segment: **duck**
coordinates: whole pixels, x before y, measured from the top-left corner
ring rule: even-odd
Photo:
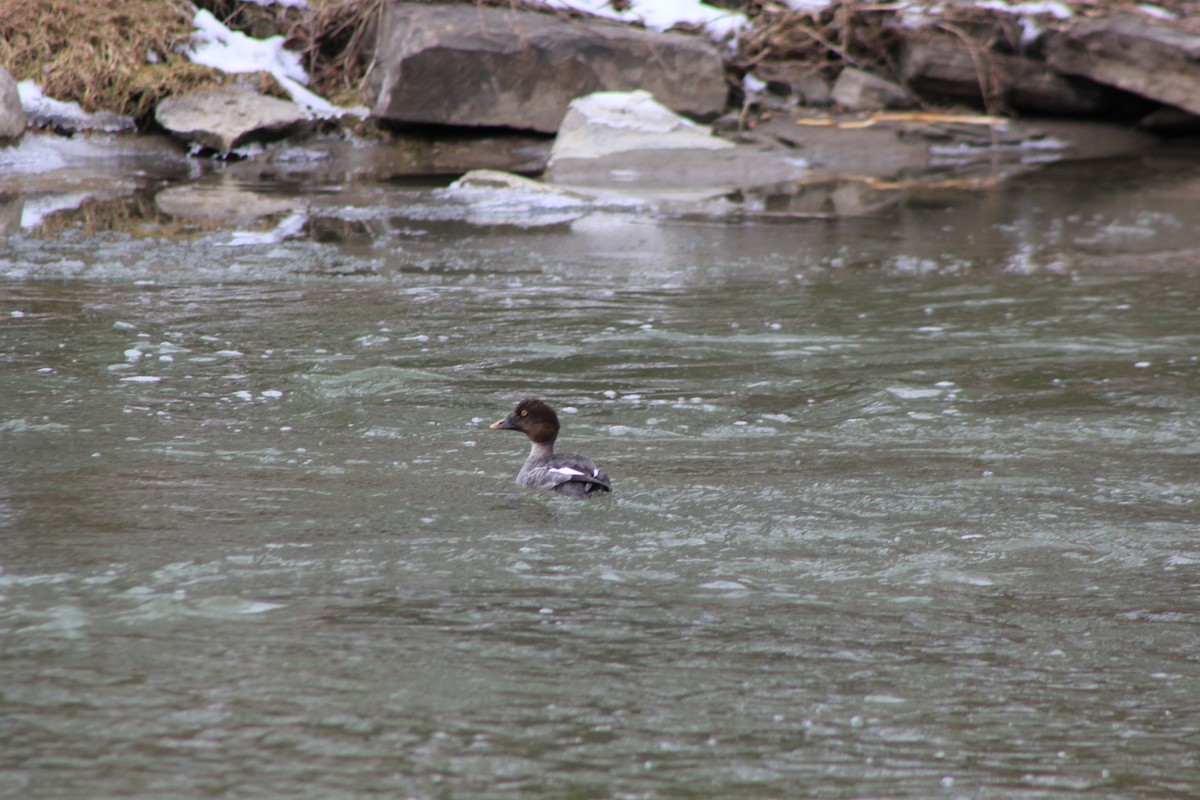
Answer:
[[[584,498],[612,492],[612,485],[608,474],[587,457],[576,454],[555,454],[554,444],[561,428],[556,412],[542,399],[531,397],[520,401],[511,413],[490,425],[490,429],[519,431],[527,436],[531,443],[530,453],[519,472],[516,481],[519,486],[554,491],[569,497]]]

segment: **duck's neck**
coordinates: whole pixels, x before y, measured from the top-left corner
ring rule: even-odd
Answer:
[[[553,456],[553,439],[552,441],[541,443],[535,442],[531,442],[531,449],[529,458],[549,458]]]

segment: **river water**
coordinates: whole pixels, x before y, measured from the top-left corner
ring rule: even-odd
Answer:
[[[252,225],[174,224],[127,197],[120,225],[86,213],[11,237],[0,256],[0,566],[0,796],[28,798],[296,797],[681,798],[1167,798],[1200,792],[1200,169],[1189,159],[1061,166],[987,189],[906,193],[862,216],[830,219],[775,212],[796,197],[730,198],[693,207],[564,207],[391,184],[343,192],[299,186],[235,186],[235,192],[300,208]],[[526,395],[545,396],[563,416],[561,447],[587,453],[613,475],[614,495],[583,503],[514,487],[526,440],[486,427]]]

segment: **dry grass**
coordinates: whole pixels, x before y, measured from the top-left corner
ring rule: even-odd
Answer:
[[[195,5],[181,0],[0,0],[0,61],[18,80],[33,79],[50,98],[78,102],[86,111],[116,111],[145,123],[160,100],[171,95],[228,82],[229,77],[214,69],[193,64],[178,51],[189,43],[195,7],[208,9],[229,27],[259,38],[282,34],[290,48],[303,53],[315,91],[341,104],[362,102],[374,23],[384,0],[312,0],[306,9],[266,7],[234,0],[199,0]],[[260,75],[260,89],[273,94],[281,93],[269,78]]]
[[[365,77],[370,64],[374,29],[385,0],[309,0],[305,9],[277,6],[265,7],[239,0],[196,0],[198,6],[209,10],[228,27],[256,38],[283,36],[288,49],[302,54],[310,79],[310,88],[332,102],[342,105],[353,105],[364,102]]]
[[[108,110],[145,120],[162,97],[199,87],[222,83],[220,72],[193,64],[175,50],[189,40],[192,13],[187,4],[173,0],[106,0],[97,3],[78,0],[0,0],[0,61],[18,80],[33,79],[52,98],[77,101],[87,111]],[[152,63],[148,54],[155,53],[156,63]]]
[[[371,62],[374,32],[385,0],[310,0],[308,16],[288,32],[289,45],[304,54],[313,90],[335,103],[349,105],[365,102],[366,77]]]

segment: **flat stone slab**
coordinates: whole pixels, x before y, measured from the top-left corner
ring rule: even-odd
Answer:
[[[1046,47],[1046,59],[1050,66],[1063,73],[1080,76],[1186,110],[1200,115],[1200,34],[1189,32],[1164,21],[1137,14],[1117,14],[1112,16],[1085,19],[1050,37]]]
[[[159,104],[154,117],[164,128],[181,138],[222,153],[227,153],[247,142],[282,137],[309,125],[308,115],[295,103],[263,95],[243,86],[229,86],[206,91],[172,97]]]
[[[654,32],[597,20],[568,19],[553,15],[473,5],[430,5],[390,1],[382,15],[369,82],[375,94],[374,115],[398,123],[506,127],[552,133],[557,131],[572,99],[598,91],[627,91],[644,88],[674,111],[701,119],[714,118],[724,110],[728,92],[721,58],[714,44],[698,36]]]

